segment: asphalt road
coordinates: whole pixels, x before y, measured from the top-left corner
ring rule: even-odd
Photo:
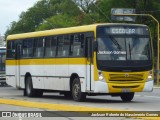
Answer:
[[[132,101],[132,102],[127,103],[123,103],[120,98],[120,97],[102,96],[87,96],[87,98],[85,102],[76,102],[71,99],[68,98],[68,99],[63,96],[64,95],[59,95],[59,93],[44,93],[43,97],[41,98],[30,98],[25,96],[24,98],[23,93],[23,91],[22,90],[18,90],[12,87],[0,87],[0,98],[10,99],[25,100],[37,102],[42,102],[64,104],[68,104],[80,106],[98,107],[103,108],[111,108],[123,110],[132,110],[141,111],[145,110],[156,111],[160,111],[160,89],[158,88],[153,90],[153,92],[140,93],[136,93],[134,98]]]
[[[156,88],[152,91],[154,92],[140,93],[136,93],[134,98],[132,101],[132,102],[127,103],[123,103],[120,98],[121,97],[102,96],[87,96],[87,98],[85,102],[76,102],[71,99],[68,98],[68,99],[63,96],[64,95],[60,95],[57,93],[44,93],[43,97],[39,98],[29,98],[25,96],[23,96],[23,92],[22,90],[18,90],[12,87],[0,87],[0,99],[19,100],[23,101],[27,101],[41,103],[57,104],[60,105],[62,104],[76,106],[76,107],[80,107],[82,106],[95,108],[106,109],[110,110],[110,109],[115,111],[119,110],[121,111],[125,110],[136,111],[160,111],[160,88]],[[32,106],[30,107],[19,106],[3,104],[1,102],[0,107],[0,111],[51,111],[46,108],[32,108]],[[59,117],[62,117],[61,119],[67,120],[70,119],[70,120],[74,119],[78,120],[85,119],[87,120],[90,119],[94,120],[93,119],[93,118],[83,118],[81,117],[69,119],[71,118],[68,116],[64,117],[61,116],[63,116],[62,113],[58,113],[58,115],[57,119],[59,119]],[[116,118],[112,117],[107,119],[113,119],[117,120],[118,119],[122,120],[122,117],[118,118]],[[103,118],[95,118],[94,119],[98,119],[102,120],[107,118],[101,117]],[[12,120],[21,120],[21,118],[16,118]],[[5,120],[5,118],[0,118],[0,120]],[[29,118],[23,118],[23,120],[27,120]],[[48,118],[45,120],[48,120],[52,119],[52,118]],[[123,119],[129,119],[124,117]],[[9,118],[6,118],[6,120],[9,120]],[[53,111],[53,110],[54,109],[50,110]],[[54,118],[55,120],[56,118],[56,117]],[[33,119],[36,120],[36,118]],[[42,119],[40,118],[39,118],[40,120]]]

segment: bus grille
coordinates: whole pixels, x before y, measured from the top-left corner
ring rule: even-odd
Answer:
[[[123,73],[125,74],[109,74],[109,81],[112,82],[128,82],[126,81],[131,82],[142,82],[144,79],[144,74],[143,73],[135,74],[129,74]]]
[[[114,88],[138,88],[139,86],[140,85],[136,85],[132,86],[111,86]]]

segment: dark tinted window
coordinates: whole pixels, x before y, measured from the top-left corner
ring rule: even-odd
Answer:
[[[44,44],[44,40],[46,39],[42,38],[37,38],[33,41],[35,41],[34,46],[34,57],[39,57],[37,58],[43,57],[44,53],[44,46],[43,48]]]
[[[71,44],[70,55],[73,56],[77,57],[78,56],[83,56],[84,54],[84,47],[85,49],[84,45],[84,41],[85,37],[84,39],[84,34],[73,34],[75,35],[71,35]]]
[[[56,37],[47,37],[45,43],[45,57],[55,57],[56,53],[56,44],[57,40]]]
[[[58,40],[57,38],[58,42],[58,47],[57,56],[60,57],[68,57],[69,53],[69,44],[70,46],[69,42],[70,44],[69,40],[69,36],[67,35],[63,35],[65,36],[58,36]]]
[[[10,58],[8,59],[12,58],[11,59],[14,58],[15,58],[15,41],[8,41],[7,44],[7,58]]]
[[[33,55],[33,43],[34,43],[33,39],[25,39],[27,40],[23,40],[23,47],[22,47],[23,49],[23,53],[22,54],[24,58],[32,57]]]

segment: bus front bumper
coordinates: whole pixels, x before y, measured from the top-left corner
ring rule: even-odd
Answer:
[[[147,81],[143,83],[122,83],[124,84],[120,83],[107,83],[103,81],[95,81],[95,89],[94,93],[118,93],[133,92],[151,92],[153,89],[153,80],[148,80],[150,81]]]

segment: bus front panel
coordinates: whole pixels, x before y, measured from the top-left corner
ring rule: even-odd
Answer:
[[[98,78],[95,82],[97,88],[95,88],[95,92],[121,93],[122,92],[133,92],[152,91],[153,85],[153,78],[151,73],[153,64],[152,63],[152,48],[149,30],[148,27],[144,26],[132,25],[117,25],[113,26],[109,25],[111,26],[98,26],[97,29],[97,39],[98,47],[96,56],[97,70],[97,74]]]

